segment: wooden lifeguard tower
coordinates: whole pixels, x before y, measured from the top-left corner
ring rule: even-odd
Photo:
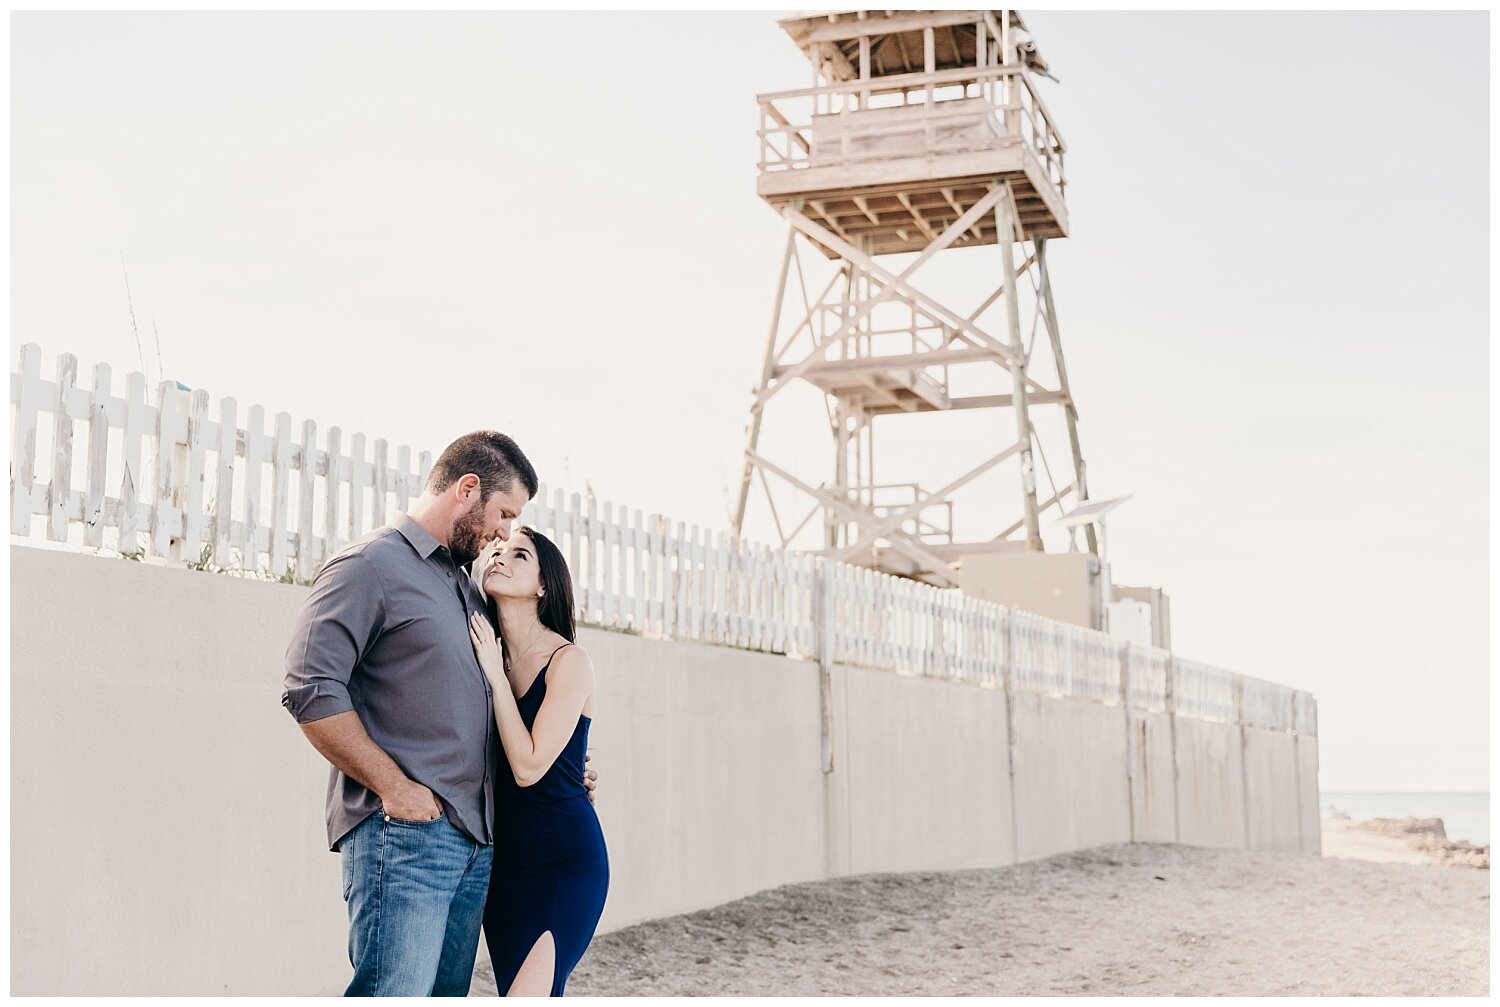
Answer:
[[[1088,498],[1074,404],[1068,385],[1047,263],[1047,241],[1068,235],[1064,142],[1038,93],[1036,77],[1049,73],[1017,11],[969,11],[852,11],[793,17],[779,23],[812,64],[812,87],[760,95],[759,194],[790,223],[761,380],[754,393],[734,528],[742,532],[753,481],[759,476],[784,548],[821,511],[824,555],[945,586],[960,586],[985,555],[1044,551],[1041,518],[1053,506],[1065,515]],[[875,419],[956,410],[1010,411],[1011,419],[995,418],[995,443],[964,446],[978,455],[975,466],[939,488],[876,484]],[[809,382],[826,396],[835,450],[832,480],[814,486],[760,452],[761,423],[781,392],[796,382]],[[924,290],[919,271],[934,272],[942,251],[996,245],[995,288],[976,292],[973,304],[949,305]],[[981,504],[994,518],[994,535],[955,542],[952,497],[976,479],[1003,466],[1017,470],[1015,497]],[[1062,410],[1071,454],[1071,481],[1038,500],[1034,413],[1043,406]],[[836,276],[798,319],[783,318],[790,269],[802,276],[799,239],[836,264]],[[793,486],[814,509],[790,534],[775,507],[771,480]],[[1099,552],[1094,525],[1082,520],[1090,556]],[[882,257],[910,253],[894,264]]]

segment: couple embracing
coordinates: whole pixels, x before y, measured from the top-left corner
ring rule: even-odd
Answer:
[[[287,656],[282,702],[331,768],[326,811],[329,844],[341,857],[353,976],[347,995],[467,995],[482,928],[500,993],[560,996],[602,913],[609,879],[604,839],[593,807],[594,772],[584,769],[594,700],[594,672],[589,656],[575,644],[571,578],[559,549],[537,530],[513,526],[538,486],[535,470],[511,437],[484,430],[460,438],[443,451],[409,513],[338,552],[319,572],[299,613]]]

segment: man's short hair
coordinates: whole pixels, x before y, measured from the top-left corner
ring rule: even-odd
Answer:
[[[480,478],[481,504],[493,493],[509,487],[518,481],[525,487],[528,499],[534,497],[538,488],[538,480],[534,468],[515,441],[505,434],[493,431],[477,431],[458,438],[444,449],[428,475],[427,489],[440,494],[465,474],[472,473]]]

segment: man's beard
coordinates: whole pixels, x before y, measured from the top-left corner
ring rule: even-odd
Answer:
[[[483,502],[479,501],[457,519],[450,537],[449,551],[456,565],[466,567],[472,564],[479,556],[484,546],[484,509]]]

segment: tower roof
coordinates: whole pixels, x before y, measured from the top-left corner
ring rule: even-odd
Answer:
[[[877,77],[924,72],[923,34],[926,28],[934,28],[935,71],[975,65],[977,54],[977,25],[988,20],[991,34],[999,35],[1002,18],[1008,16],[1010,30],[1027,30],[1018,11],[964,11],[832,11],[800,14],[777,22],[811,61],[829,63],[828,70],[836,81],[857,79],[860,37],[870,37],[871,75]]]

